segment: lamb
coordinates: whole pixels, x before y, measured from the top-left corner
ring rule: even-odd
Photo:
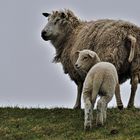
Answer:
[[[120,84],[124,83],[127,79],[131,78],[131,96],[127,107],[134,107],[134,99],[137,88],[137,86],[140,81],[140,46],[139,48],[140,42],[140,28],[133,24],[125,21],[119,20],[102,19],[95,21],[82,21],[76,17],[72,11],[68,10],[61,10],[59,11],[54,11],[50,14],[51,13],[43,13],[44,17],[48,17],[48,22],[42,31],[41,36],[46,41],[50,40],[52,44],[56,50],[56,55],[54,58],[54,62],[63,64],[64,73],[69,75],[71,79],[76,83],[78,91],[77,96],[76,105],[75,103],[75,108],[80,108],[81,104],[81,96],[83,84],[85,77],[84,75],[81,75],[75,70],[74,65],[78,57],[75,53],[79,50],[87,49],[95,51],[99,56],[102,61],[106,61],[114,64],[117,70]]]
[[[115,95],[117,95],[116,98],[119,96],[118,101],[117,99],[118,106],[122,106],[122,102],[120,97],[119,86],[118,75],[116,69],[114,65],[108,62],[101,62],[100,59],[96,53],[92,51],[88,50],[83,50],[78,52],[79,56],[76,62],[75,66],[77,70],[78,71],[86,74],[86,77],[83,85],[83,89],[82,93],[84,101],[85,111],[85,121],[84,126],[85,130],[93,128],[92,127],[93,114],[92,110],[94,107],[94,105],[98,94],[101,98],[98,100],[97,105],[97,115],[96,124],[98,125],[102,125],[105,123],[106,119],[107,104],[110,102],[115,92]],[[118,90],[115,89],[119,88],[118,89]]]

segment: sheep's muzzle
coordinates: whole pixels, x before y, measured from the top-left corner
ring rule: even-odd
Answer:
[[[50,40],[49,39],[49,36],[46,35],[48,34],[44,31],[42,31],[41,34],[42,39],[46,41]]]

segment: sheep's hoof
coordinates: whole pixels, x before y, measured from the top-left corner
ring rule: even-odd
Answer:
[[[135,108],[134,105],[135,104],[129,103],[128,104],[127,108],[131,108],[129,109],[134,108]]]
[[[134,105],[130,105],[128,104],[127,108],[130,109],[135,108]]]
[[[74,109],[81,109],[81,105],[76,104],[74,107]]]
[[[118,106],[118,109],[121,110],[123,109],[123,104],[122,106]]]

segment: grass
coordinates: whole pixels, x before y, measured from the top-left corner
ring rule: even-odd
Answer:
[[[107,115],[107,120],[106,124],[102,127],[98,127],[94,126],[93,130],[88,132],[83,131],[84,111],[82,110],[77,110],[60,108],[50,109],[31,109],[9,108],[0,108],[0,140],[140,140],[140,109],[129,109],[131,110],[125,109],[121,111],[115,108],[109,109],[108,108]],[[96,113],[96,109],[94,112],[94,123],[95,125]]]

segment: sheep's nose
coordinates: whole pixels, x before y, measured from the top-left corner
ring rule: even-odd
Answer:
[[[48,41],[49,40],[49,36],[48,36],[46,31],[42,31],[41,34],[42,39],[45,39],[43,40]]]
[[[44,38],[46,35],[46,31],[42,31],[41,36]]]

